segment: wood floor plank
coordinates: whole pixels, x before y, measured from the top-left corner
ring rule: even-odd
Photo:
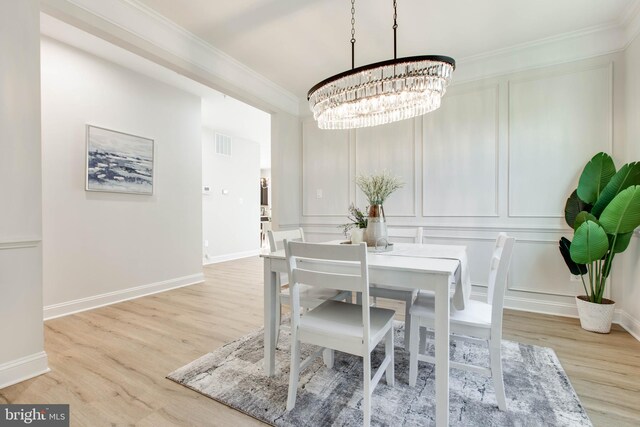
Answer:
[[[262,260],[257,257],[206,266],[204,270],[206,282],[45,322],[45,346],[53,372],[0,390],[0,403],[70,403],[73,426],[131,425],[146,426],[256,426],[262,423],[164,378],[168,373],[213,350],[262,326],[263,320]],[[530,344],[552,347],[555,351],[595,426],[640,426],[640,343],[617,325],[607,336],[581,330],[578,320],[505,309],[503,338]],[[395,309],[397,320],[405,320],[403,303],[379,299],[379,306]]]

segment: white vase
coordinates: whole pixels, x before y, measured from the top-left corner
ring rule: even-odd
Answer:
[[[367,227],[364,235],[364,239],[369,247],[376,247],[380,245],[385,246],[388,244],[388,237],[386,221],[383,206],[380,204],[369,206],[367,222]]]
[[[361,228],[355,228],[350,231],[350,240],[352,244],[359,244],[363,242],[364,234],[365,229]]]
[[[603,304],[591,303],[586,296],[576,296],[576,302],[580,320],[581,326],[584,330],[600,333],[609,333],[611,328],[615,307],[615,302],[607,299],[603,298]]]

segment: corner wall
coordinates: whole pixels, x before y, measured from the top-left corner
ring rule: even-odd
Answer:
[[[2,55],[0,62],[0,193],[3,199],[0,217],[0,389],[48,371],[47,355],[44,351],[42,312],[42,268],[41,225],[42,219],[40,149],[40,49],[39,4],[35,1],[0,0],[0,51]]]
[[[626,162],[640,161],[640,37],[636,37],[634,41],[625,49],[625,94],[626,142]],[[623,312],[621,322],[636,338],[640,340],[640,230],[637,230],[627,251],[620,257],[622,272],[622,279],[624,287],[624,293],[621,299],[621,308]]]
[[[201,103],[200,98],[48,38],[42,38],[42,127],[44,290],[45,319],[198,282],[203,280],[201,261],[202,205],[201,186]],[[152,196],[85,191],[86,124],[155,139],[154,192]]]

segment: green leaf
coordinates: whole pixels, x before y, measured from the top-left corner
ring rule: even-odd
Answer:
[[[571,245],[570,250],[571,259],[575,262],[581,264],[589,264],[602,258],[607,252],[609,248],[609,242],[605,230],[597,223],[588,220],[579,227],[575,232],[574,239]]]
[[[592,221],[596,223],[599,223],[596,217],[588,212],[586,211],[581,211],[576,217],[574,224],[574,229],[577,230],[582,224],[588,220]]]
[[[602,152],[595,155],[584,168],[579,180],[577,191],[579,198],[586,203],[595,203],[599,197],[602,191],[616,172],[615,166],[613,160],[608,154]]]
[[[608,234],[622,234],[631,232],[640,226],[640,185],[634,185],[622,191],[609,203],[600,216],[600,222],[602,226]]]
[[[572,228],[574,228],[574,224],[576,217],[580,212],[585,211],[590,211],[591,205],[587,204],[580,199],[577,194],[577,190],[574,190],[573,192],[567,200],[565,206],[565,219],[568,225]]]
[[[597,217],[601,214],[614,197],[622,191],[632,185],[640,185],[640,162],[633,162],[623,166],[613,177],[602,191],[597,201],[590,212]]]
[[[633,231],[628,233],[618,234],[615,240],[615,245],[613,248],[613,253],[621,253],[625,251],[629,245],[633,235]],[[610,243],[610,248],[612,244],[613,246],[613,242],[615,235],[608,235]]]
[[[578,264],[574,262],[571,258],[570,253],[571,241],[570,241],[564,237],[562,237],[559,242],[559,249],[572,275],[585,275],[588,271],[586,265],[582,264]]]

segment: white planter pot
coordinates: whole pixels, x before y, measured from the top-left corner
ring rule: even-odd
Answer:
[[[576,302],[582,329],[589,331],[600,333],[609,333],[611,328],[615,307],[615,302],[603,298],[603,304],[590,303],[585,296],[576,296]]]

